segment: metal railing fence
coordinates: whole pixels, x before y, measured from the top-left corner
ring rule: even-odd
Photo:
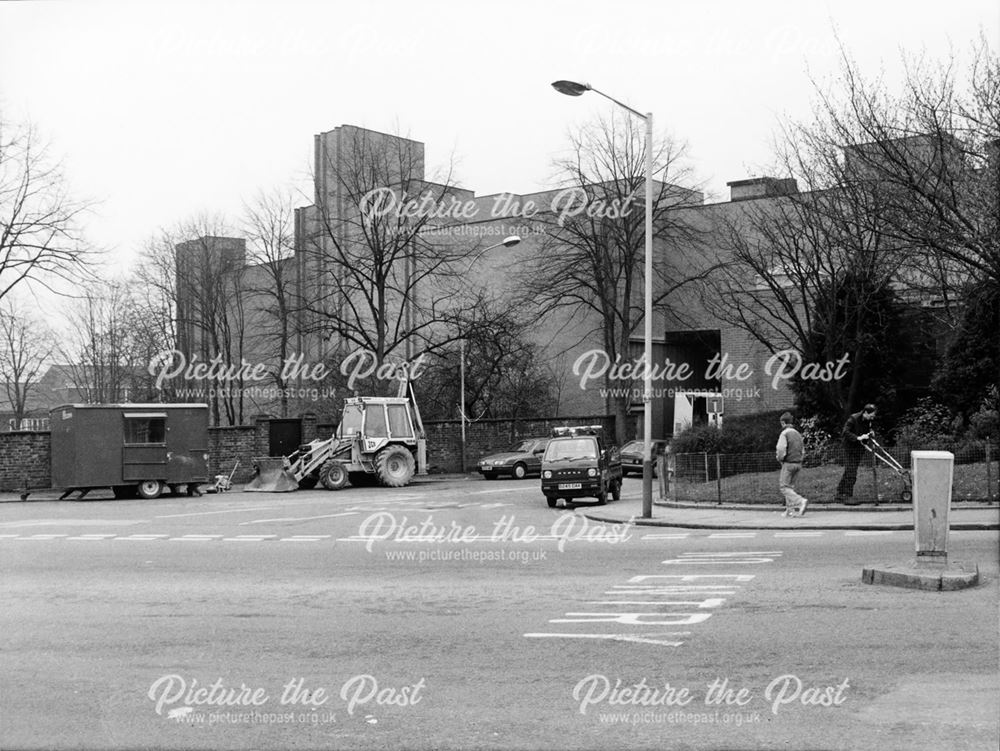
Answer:
[[[690,453],[663,456],[659,469],[660,500],[714,504],[730,503],[779,504],[784,502],[778,488],[779,465],[773,453],[732,454]],[[861,454],[853,490],[853,500],[860,503],[881,504],[909,502],[904,493],[907,489],[911,450],[949,450],[955,455],[952,501],[1000,502],[1000,446],[984,440],[951,445],[908,447],[885,447],[886,452],[902,469],[897,469],[866,451]],[[814,503],[835,502],[844,473],[847,456],[841,444],[829,444],[820,451],[807,454],[796,483],[797,491]]]

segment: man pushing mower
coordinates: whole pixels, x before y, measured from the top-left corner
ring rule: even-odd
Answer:
[[[858,468],[865,451],[866,444],[873,436],[873,422],[876,416],[876,408],[874,404],[868,403],[860,412],[851,414],[845,423],[842,433],[842,439],[844,450],[844,471],[837,488],[836,502],[851,505],[861,503],[853,498]]]

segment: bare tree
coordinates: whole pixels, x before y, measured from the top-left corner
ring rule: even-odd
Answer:
[[[341,356],[351,348],[371,351],[379,365],[390,359],[412,359],[417,344],[427,349],[443,346],[444,341],[438,339],[443,323],[456,316],[460,298],[454,294],[459,285],[453,264],[470,249],[435,240],[429,231],[438,221],[433,210],[410,209],[414,207],[441,207],[455,197],[450,172],[434,184],[425,180],[422,144],[402,138],[342,125],[337,149],[323,149],[317,176],[317,201],[303,239],[303,283],[309,285],[310,293],[304,301],[306,329],[331,341]]]
[[[644,318],[643,272],[645,249],[644,213],[645,159],[644,133],[629,118],[617,115],[588,124],[570,136],[570,156],[556,164],[561,184],[556,210],[538,215],[537,220],[545,224],[546,240],[522,279],[526,300],[538,306],[543,314],[561,310],[574,315],[581,314],[597,322],[591,334],[597,334],[610,358],[632,359],[631,342]],[[666,139],[653,146],[655,185],[653,199],[654,242],[671,247],[671,253],[656,253],[653,307],[674,320],[684,317],[682,310],[670,308],[669,299],[674,292],[706,275],[712,265],[704,263],[700,234],[683,210],[702,204],[702,193],[680,186],[692,178],[683,165],[683,147]],[[618,441],[625,439],[628,395],[608,396],[618,427]]]
[[[19,284],[30,281],[49,287],[55,280],[74,281],[86,275],[89,252],[80,238],[78,221],[88,205],[70,197],[60,166],[52,160],[33,127],[10,125],[0,117],[0,300]]]
[[[72,333],[61,349],[73,388],[89,403],[145,401],[154,397],[152,378],[148,371],[148,363],[161,343],[150,339],[147,312],[133,295],[131,285],[122,281],[112,281],[93,285],[73,304],[67,318]]]
[[[247,341],[251,331],[247,286],[244,278],[247,271],[245,240],[234,237],[224,218],[203,216],[180,224],[176,228],[162,232],[148,243],[136,272],[136,280],[150,292],[151,312],[159,316],[158,331],[162,333],[162,340],[173,346],[163,347],[174,359],[156,363],[159,369],[171,372],[180,371],[176,377],[167,380],[164,396],[204,400],[209,404],[213,424],[243,425],[250,403],[246,357],[249,353]],[[208,372],[193,379],[186,378],[186,365],[202,365]]]
[[[13,417],[13,430],[20,429],[23,421],[28,412],[29,398],[53,351],[53,340],[46,326],[22,307],[18,307],[7,298],[0,310],[0,375]]]
[[[973,46],[967,67],[956,58],[945,61],[907,60],[906,80],[899,95],[886,90],[882,82],[865,79],[846,53],[842,53],[842,74],[833,91],[819,91],[818,117],[825,125],[825,137],[846,150],[847,164],[855,178],[876,182],[885,201],[886,230],[898,243],[921,251],[913,256],[914,265],[926,272],[940,268],[964,271],[967,277],[1000,286],[1000,85],[1000,62],[984,36]]]
[[[257,354],[254,359],[268,364],[268,374],[278,393],[280,416],[289,416],[289,390],[297,380],[285,366],[298,354],[295,349],[300,327],[300,313],[302,305],[298,292],[295,258],[294,205],[292,196],[286,192],[277,190],[269,193],[262,193],[244,207],[243,230],[248,242],[248,254],[252,267],[245,276],[248,295],[256,325],[251,347]]]
[[[554,379],[540,361],[538,347],[530,342],[531,322],[517,315],[507,306],[499,302],[483,302],[454,323],[462,342],[437,353],[428,370],[416,383],[424,415],[431,419],[453,419],[459,415],[461,389],[465,390],[465,414],[467,419],[501,418],[513,420],[552,415],[556,401]],[[465,353],[464,381],[460,375],[462,371],[460,356]]]
[[[973,278],[996,286],[1000,270],[996,177],[1000,164],[989,152],[998,137],[997,64],[984,43],[976,49],[967,95],[959,95],[956,66],[932,67],[923,62],[911,63],[902,95],[892,96],[877,82],[864,81],[845,53],[842,77],[834,91],[821,91],[811,121],[785,124],[779,133],[776,149],[776,170],[799,179],[804,191],[736,205],[719,229],[720,244],[729,254],[729,264],[715,272],[705,303],[718,317],[743,329],[773,352],[791,347],[809,361],[837,362],[846,355],[851,365],[841,371],[851,377],[819,383],[827,401],[845,412],[893,385],[883,380],[900,337],[886,332],[893,297],[896,293],[945,301],[939,319],[953,326],[958,314],[950,303]]]
[[[845,414],[861,400],[874,400],[885,371],[878,356],[884,353],[887,324],[885,318],[891,283],[902,254],[879,229],[878,197],[849,187],[842,190],[818,190],[741,204],[734,215],[720,218],[717,244],[727,255],[727,262],[717,267],[704,291],[703,304],[718,318],[745,331],[771,353],[793,350],[803,363],[832,363],[830,379],[816,382],[824,397],[820,400]]]

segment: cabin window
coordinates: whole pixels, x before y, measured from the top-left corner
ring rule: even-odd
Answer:
[[[413,432],[410,422],[408,412],[408,406],[404,404],[391,404],[387,406],[388,411],[389,427],[391,435],[396,438],[413,436]]]
[[[156,415],[125,415],[125,421],[124,440],[126,444],[165,444],[165,417]]]
[[[365,412],[365,431],[366,437],[388,437],[386,419],[383,405],[367,405]]]

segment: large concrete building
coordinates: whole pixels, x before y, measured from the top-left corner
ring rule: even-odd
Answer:
[[[421,340],[445,332],[447,317],[426,318],[462,296],[531,304],[522,297],[523,274],[552,243],[548,229],[560,208],[560,191],[477,196],[473,191],[454,186],[448,176],[426,175],[422,143],[345,125],[314,137],[314,203],[295,212],[295,252],[277,262],[290,301],[294,303],[283,353],[298,356],[301,363],[325,363],[331,371],[360,347],[382,345],[390,356],[411,361],[419,354]],[[708,289],[699,279],[702,271],[718,261],[721,249],[715,228],[730,225],[751,204],[780,202],[797,192],[795,180],[763,177],[730,182],[730,200],[707,204],[700,193],[668,185],[678,196],[674,221],[694,230],[679,236],[655,237],[653,265],[670,271],[656,280],[657,296],[681,276],[694,280],[672,292],[654,312],[654,435],[665,436],[691,422],[705,421],[722,407],[726,416],[789,408],[793,401],[786,379],[775,379],[774,350],[715,313],[705,299]],[[200,238],[178,246],[181,349],[208,360],[219,347],[232,346],[234,323],[244,330],[239,349],[228,352],[232,361],[265,362],[277,373],[273,312],[275,265],[248,263],[242,239]],[[609,388],[628,394],[627,410],[635,419],[643,412],[641,381],[619,367],[620,379],[600,377],[602,365],[623,365],[604,353],[599,316],[587,307],[565,306],[539,316],[531,332],[548,367],[560,382],[558,416],[607,413],[615,396]],[[215,285],[227,306],[239,299],[238,320],[225,324],[230,337],[207,337],[206,317],[221,312],[198,300],[198,285]],[[394,293],[379,310],[358,300],[363,286],[388,270],[386,288]],[[408,246],[395,246],[389,236],[416,222],[419,212],[424,220]],[[642,353],[641,322],[633,333],[630,354],[634,361]],[[448,273],[434,274],[427,255],[447,259]],[[371,193],[382,189],[381,215],[371,211]],[[411,203],[409,217],[404,199],[432,195],[430,204]],[[522,242],[510,248],[497,245],[507,236],[519,235]],[[372,256],[396,253],[393,263],[379,266]],[[305,385],[301,368],[283,386]],[[641,306],[642,283],[632,293],[634,305]],[[639,424],[629,419],[628,434],[642,433]],[[268,410],[267,400],[258,400],[253,407]],[[380,338],[365,337],[379,328]],[[354,328],[339,323],[350,317]],[[336,412],[319,404],[318,411]]]

